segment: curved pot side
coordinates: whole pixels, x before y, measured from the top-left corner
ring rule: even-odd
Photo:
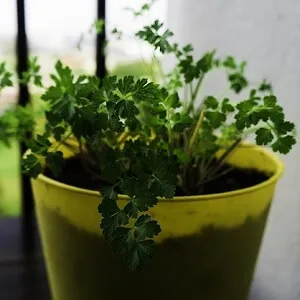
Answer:
[[[252,279],[267,218],[277,181],[281,175],[283,167],[280,161],[265,149],[251,146],[241,146],[230,158],[232,163],[245,167],[252,167],[274,173],[268,181],[251,188],[228,193],[206,196],[173,198],[175,200],[163,200],[149,212],[158,220],[162,227],[162,232],[157,240],[158,244],[153,264],[144,272],[130,272],[110,253],[106,242],[101,234],[99,226],[101,220],[97,210],[100,200],[97,192],[82,190],[59,183],[44,176],[32,181],[37,213],[47,267],[54,300],[79,300],[142,299],[146,300],[155,299],[179,299],[228,300],[246,300]],[[126,199],[120,199],[121,203],[126,203]]]

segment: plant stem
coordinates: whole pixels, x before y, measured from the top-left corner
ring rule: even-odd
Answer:
[[[199,78],[195,88],[193,91],[192,84],[190,84],[191,98],[191,99],[187,112],[189,113],[193,110],[195,102],[195,101],[197,98],[199,91],[200,88],[204,78],[204,73],[202,73]]]
[[[54,150],[54,151],[58,151],[57,150],[62,144],[65,145],[69,146],[71,145],[67,143],[67,141],[73,134],[71,131],[66,137],[57,143],[57,145],[52,145]]]
[[[188,88],[185,84],[184,89],[184,95],[183,100],[184,100],[183,102],[184,106],[184,110],[187,109],[188,109]]]
[[[199,90],[204,78],[204,74],[203,72],[200,76],[194,91],[192,97],[192,99],[196,99],[199,92]]]
[[[238,146],[241,142],[242,140],[243,139],[239,138],[227,149],[217,161],[216,164],[216,166],[212,171],[207,177],[209,178],[214,176],[220,169],[221,168],[223,163],[226,159]]]
[[[173,155],[173,142],[172,131],[169,125],[168,128],[168,148],[169,156],[172,157]]]
[[[118,142],[120,145],[124,143],[127,138],[130,134],[130,133],[131,132],[128,131],[124,132],[120,135],[118,139],[119,139]]]
[[[204,184],[212,181],[220,177],[225,175],[232,170],[234,169],[231,167],[222,172],[216,175],[212,176],[206,180],[202,181],[201,184]]]
[[[225,160],[237,146],[241,143],[242,139],[240,138],[238,138],[224,153],[218,160],[219,165],[220,164],[224,162]]]
[[[190,92],[191,102],[193,101],[193,85],[191,82],[189,85]],[[189,107],[191,105],[190,103]]]
[[[201,127],[204,117],[205,112],[203,109],[201,112],[195,128],[193,132],[192,136],[189,142],[188,149],[190,152],[196,140],[197,136],[198,133]]]
[[[266,121],[266,123],[273,132],[278,139],[279,137],[279,135],[275,127],[271,124],[269,123],[271,122]]]

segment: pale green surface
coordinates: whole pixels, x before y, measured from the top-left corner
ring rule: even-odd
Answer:
[[[20,189],[19,164],[19,152],[17,144],[13,142],[13,145],[11,149],[6,148],[4,145],[0,144],[0,214],[3,214],[7,216],[16,216],[20,214],[21,210],[21,206],[20,198],[21,200]]]

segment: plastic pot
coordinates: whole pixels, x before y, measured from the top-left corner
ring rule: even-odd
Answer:
[[[241,167],[250,167],[273,173],[272,177],[266,181],[253,187],[226,193],[203,196],[176,197],[172,200],[160,200],[158,205],[154,208],[150,212],[162,226],[162,231],[157,240],[157,247],[154,261],[148,269],[143,272],[130,272],[111,254],[99,228],[100,216],[96,210],[100,200],[98,192],[77,188],[63,184],[42,175],[32,182],[39,225],[49,279],[54,300],[113,300],[117,299],[130,300],[141,299],[146,300],[155,299],[160,300],[164,299],[243,300],[247,299],[258,255],[268,214],[277,182],[283,171],[283,166],[279,159],[264,148],[244,144],[236,150],[230,158],[230,162]],[[119,202],[127,203],[126,197],[120,197]]]

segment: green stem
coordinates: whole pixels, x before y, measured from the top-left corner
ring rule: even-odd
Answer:
[[[218,160],[218,164],[222,164],[225,160],[232,152],[241,142],[242,140],[243,139],[239,138],[223,153],[223,154]]]
[[[185,84],[184,88],[184,92],[183,90],[184,94],[183,102],[184,106],[184,110],[186,109],[187,111],[188,107],[188,88]]]
[[[205,112],[203,109],[201,112],[195,128],[193,132],[192,136],[189,142],[188,150],[191,151],[191,149],[193,146],[196,140],[197,136],[198,133],[201,127],[204,117]]]
[[[208,178],[208,179],[201,182],[202,185],[206,183],[210,182],[227,174],[228,173],[234,169],[231,167],[222,172],[216,175],[214,175]]]
[[[199,92],[199,90],[203,81],[204,77],[204,73],[203,72],[200,76],[194,91],[192,97],[192,99],[196,99]]]
[[[169,156],[172,157],[173,155],[173,140],[172,131],[169,125],[168,128],[168,148]]]
[[[204,73],[202,73],[199,78],[195,88],[194,91],[191,83],[190,85],[190,89],[191,99],[187,112],[190,113],[194,108],[195,102],[197,98],[199,91],[200,88],[204,78]]]
[[[189,85],[191,99],[191,103],[193,100],[193,85],[191,82]]]
[[[65,138],[60,141],[53,147],[54,151],[58,151],[56,150],[63,144],[65,145],[66,143],[69,147],[70,145],[67,143],[65,142],[72,136],[72,132],[70,132]]]
[[[273,131],[277,138],[281,137],[280,136],[278,133],[278,132],[274,126],[267,121],[266,122],[266,123],[272,131]]]
[[[167,109],[167,120],[168,124],[167,128],[168,132],[168,148],[169,156],[172,157],[173,155],[173,137],[171,124],[170,119],[171,121],[170,110],[171,109]]]
[[[226,159],[238,146],[241,142],[242,140],[243,139],[239,138],[225,151],[217,161],[216,163],[216,167],[209,173],[207,177],[208,179],[214,176],[221,168],[223,163]]]

